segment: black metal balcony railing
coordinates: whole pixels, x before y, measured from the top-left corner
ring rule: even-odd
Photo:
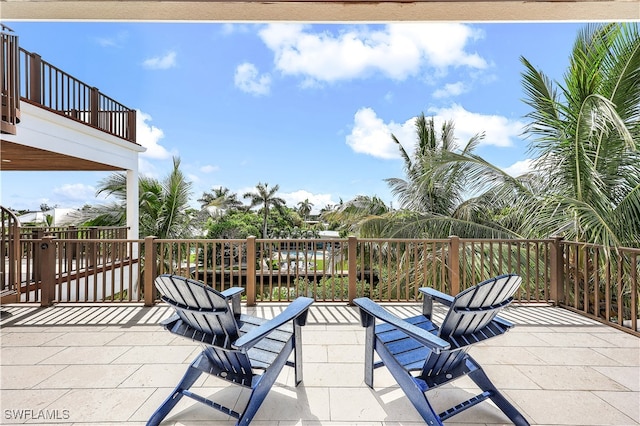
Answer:
[[[125,106],[102,93],[98,89],[83,82],[45,61],[38,55],[19,47],[17,36],[6,32],[2,32],[0,51],[2,63],[2,120],[4,133],[16,133],[16,125],[19,121],[20,101],[27,102],[131,142],[136,142],[136,111]]]

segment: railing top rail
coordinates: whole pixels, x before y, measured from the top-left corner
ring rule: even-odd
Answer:
[[[358,238],[358,241],[369,242],[426,242],[430,243],[435,242],[442,242],[442,243],[451,241],[447,238],[415,238]]]
[[[522,243],[547,243],[553,241],[553,239],[545,238],[547,239],[523,238],[459,238],[460,242],[476,242],[480,243],[487,242],[499,242]]]
[[[55,236],[45,236],[42,238],[33,239],[29,239],[21,238],[19,241],[22,243],[35,243],[43,241],[44,238],[51,239],[55,240],[56,242],[67,243],[76,243],[80,244],[89,243],[136,243],[143,244],[145,240],[141,240],[133,239],[132,240],[126,239],[105,239],[101,238],[97,239],[90,239],[62,238],[58,238]]]
[[[348,241],[348,238],[343,238],[321,237],[317,238],[311,237],[306,238],[256,238],[256,242],[303,242],[326,241]],[[361,240],[363,239],[358,239]]]
[[[248,239],[204,239],[200,238],[184,239],[161,239],[155,238],[152,240],[156,243],[209,243],[213,242],[222,243],[246,243]]]
[[[576,241],[560,240],[561,244],[573,246],[587,247],[591,248],[602,249],[611,249],[631,253],[635,253],[640,254],[640,248],[630,247],[609,247],[599,244],[589,243]]]

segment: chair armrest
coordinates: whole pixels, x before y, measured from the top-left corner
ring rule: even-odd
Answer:
[[[509,329],[514,327],[514,325],[513,323],[498,316],[497,316],[492,320],[500,324]]]
[[[441,292],[429,287],[423,287],[418,290],[426,297],[433,299],[447,306],[451,306],[454,300],[454,297]]]
[[[221,292],[227,301],[231,298],[231,307],[234,315],[240,315],[241,311],[240,303],[241,299],[240,294],[245,291],[243,287],[232,287],[228,289]]]
[[[287,322],[300,318],[301,325],[304,325],[308,308],[315,301],[311,298],[303,297],[299,297],[288,305],[286,309],[274,318],[253,329],[239,338],[233,343],[233,347],[235,348],[248,350],[261,340],[266,335]]]
[[[230,288],[225,290],[220,293],[224,296],[224,297],[228,299],[237,295],[241,293],[245,290],[243,287],[232,287]]]
[[[362,313],[380,320],[391,325],[404,332],[424,345],[429,347],[437,353],[450,348],[450,344],[446,341],[432,334],[427,331],[407,322],[400,318],[392,314],[382,307],[368,298],[358,298],[353,301],[360,309]],[[363,318],[363,326],[368,326],[368,322]]]
[[[169,317],[165,319],[160,322],[160,325],[166,328],[171,324],[181,319],[180,318],[179,316],[176,312]]]

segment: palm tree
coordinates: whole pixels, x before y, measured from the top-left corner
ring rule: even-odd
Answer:
[[[305,199],[305,200],[298,203],[297,205],[299,214],[302,216],[303,220],[307,220],[308,217],[311,211],[314,204],[309,201],[309,199]]]
[[[422,113],[415,122],[417,142],[413,155],[409,155],[395,135],[391,137],[397,145],[405,164],[405,178],[390,178],[385,180],[400,203],[400,210],[391,209],[382,215],[370,215],[361,221],[359,231],[362,236],[411,238],[418,237],[442,238],[452,235],[472,237],[516,236],[514,230],[501,225],[493,212],[501,210],[490,189],[495,192],[499,189],[486,184],[503,183],[514,179],[472,153],[484,136],[481,132],[473,136],[461,150],[457,149],[454,137],[454,124],[451,120],[443,123],[440,132],[436,130],[433,118],[427,119]]]
[[[267,238],[267,224],[269,213],[271,207],[282,210],[285,205],[285,200],[275,195],[279,189],[279,185],[269,188],[267,183],[258,183],[255,192],[248,192],[243,195],[243,198],[250,199],[249,209],[253,208],[260,205],[263,217],[263,238]]]
[[[535,166],[543,182],[535,214],[529,215],[529,226],[532,233],[544,234],[561,233],[567,238],[609,246],[640,245],[640,36],[637,24],[629,23],[588,24],[578,35],[570,56],[570,63],[562,83],[554,83],[540,70],[536,69],[527,59],[521,58],[524,65],[523,82],[526,96],[525,101],[532,109],[527,116],[530,120],[526,130],[532,137],[531,150],[538,155]]]
[[[139,178],[139,215],[140,235],[145,236],[153,235],[163,239],[186,237],[190,235],[190,217],[187,211],[192,184],[186,180],[180,169],[180,159],[176,157],[173,160],[173,170],[161,181],[144,175]],[[114,196],[117,201],[109,205],[97,207],[90,209],[89,214],[93,217],[88,223],[92,225],[124,225],[126,221],[125,213],[126,187],[126,175],[122,173],[113,173],[99,183],[96,195],[104,194]]]
[[[361,228],[363,223],[380,217],[390,212],[390,207],[386,205],[382,199],[376,196],[371,196],[359,195],[346,202],[340,201],[340,203],[331,210],[323,213],[323,219],[331,223],[340,223],[339,229],[344,233],[357,234],[364,236]]]
[[[428,121],[423,113],[416,118],[415,126],[418,140],[413,157],[409,155],[395,135],[391,135],[392,139],[397,145],[405,164],[406,179],[398,178],[389,178],[385,180],[391,188],[392,194],[399,198],[400,208],[419,212],[443,214],[452,214],[455,207],[461,200],[461,194],[463,189],[460,185],[460,171],[456,169],[443,170],[435,167],[436,163],[443,152],[452,152],[456,146],[454,136],[454,125],[452,121],[444,121],[439,136],[436,131],[433,116]],[[473,141],[481,139],[482,135],[476,135]]]
[[[219,187],[217,188],[212,188],[212,192],[204,192],[201,198],[197,199],[201,204],[201,208],[208,211],[212,215],[220,215],[230,210],[236,210],[242,206],[242,202],[237,199],[237,193],[231,193],[229,189],[225,187]]]

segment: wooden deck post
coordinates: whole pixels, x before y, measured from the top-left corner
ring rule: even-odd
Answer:
[[[246,264],[246,294],[247,298],[246,302],[247,306],[256,306],[256,267],[257,263],[256,254],[256,237],[254,236],[247,237]]]
[[[356,298],[357,286],[356,287],[357,279],[357,248],[358,242],[356,236],[349,236],[348,239],[348,303],[350,306],[354,306],[353,300]]]
[[[458,236],[449,236],[450,241],[449,246],[449,277],[451,288],[451,292],[450,294],[454,296],[460,293],[460,267],[459,260],[460,240]]]
[[[89,240],[87,243],[87,268],[96,267],[98,264],[98,243],[94,240],[98,240],[98,231],[97,227],[90,227],[88,231],[89,236]]]
[[[144,300],[144,306],[153,306],[155,303],[155,294],[154,281],[157,275],[157,253],[155,249],[154,241],[157,237],[153,236],[149,236],[144,239],[144,253],[143,276],[144,280],[143,284]]]
[[[99,90],[95,87],[90,88],[90,119],[89,123],[93,126],[98,127],[99,125],[99,120],[98,116],[99,108],[99,101],[100,95]]]
[[[563,236],[552,236],[550,244],[550,298],[556,306],[559,304],[564,302],[564,257],[562,239],[563,241]]]
[[[36,229],[32,231],[31,239],[36,241],[32,243],[33,265],[31,273],[32,273],[32,279],[35,283],[41,280],[40,269],[35,266],[40,264],[41,260],[41,252],[38,248],[38,243],[44,236],[44,231],[41,229]]]
[[[42,307],[48,307],[52,305],[55,297],[56,273],[56,245],[54,236],[44,236],[38,244],[38,249],[35,251],[39,252],[39,262],[40,290],[40,301]]]
[[[126,139],[132,142],[136,142],[137,135],[136,134],[136,122],[137,118],[136,114],[136,110],[130,110],[128,111],[127,120],[127,129],[126,133],[127,135]]]
[[[35,53],[31,53],[28,57],[29,57],[29,74],[30,78],[28,96],[29,100],[37,104],[42,104],[42,88],[41,84],[42,64],[41,56]]]

